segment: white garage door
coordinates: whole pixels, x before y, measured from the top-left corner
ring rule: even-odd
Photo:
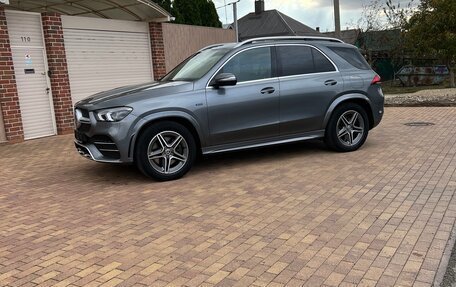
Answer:
[[[16,80],[24,134],[24,139],[29,139],[52,135],[56,134],[53,106],[49,79],[47,73],[47,63],[43,40],[43,35],[40,14],[34,13],[5,10],[11,47]]]
[[[64,37],[70,84],[73,103],[98,92],[126,85],[149,82],[153,80],[150,43],[147,23],[117,20],[113,20],[67,16],[62,16],[62,23],[64,30]]]

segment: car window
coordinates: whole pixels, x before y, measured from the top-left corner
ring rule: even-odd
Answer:
[[[315,71],[316,73],[323,72],[329,72],[336,71],[335,66],[329,61],[327,57],[322,54],[322,53],[315,49],[312,49],[312,53],[314,61],[315,67]]]
[[[218,73],[231,73],[235,75],[238,82],[242,82],[256,80],[271,78],[272,77],[271,56],[271,47],[263,47],[246,50],[240,53],[235,56],[228,61]]]
[[[340,47],[329,47],[329,48],[353,66],[359,69],[365,70],[369,70],[371,69],[369,65],[364,58],[356,48]]]
[[[286,76],[307,74],[314,73],[337,71],[334,66],[322,53],[315,49],[307,46],[291,45],[293,46],[278,46],[277,51],[279,63],[278,68],[280,76]]]
[[[215,48],[204,50],[193,55],[184,61],[175,68],[164,77],[163,77],[162,81],[193,81],[199,79],[203,76],[231,49],[221,47],[223,48]]]
[[[277,46],[277,55],[279,63],[278,66],[278,71],[280,76],[287,76],[305,74],[314,73],[314,66],[311,48],[307,46],[300,46],[295,45],[291,46]]]

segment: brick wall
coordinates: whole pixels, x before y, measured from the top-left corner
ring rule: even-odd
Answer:
[[[1,110],[3,117],[5,131],[6,137],[9,142],[18,142],[23,141],[23,129],[17,89],[11,50],[6,19],[3,7],[0,7],[0,100]]]
[[[162,23],[158,23],[150,22],[149,25],[151,43],[152,57],[153,69],[154,79],[157,80],[165,75],[166,75],[165,52],[164,47],[163,36]]]
[[[66,57],[61,18],[58,13],[48,12],[44,12],[42,15],[42,22],[49,70],[51,74],[50,80],[53,99],[54,108],[57,130],[58,134],[65,134],[73,132],[73,112],[71,94]]]

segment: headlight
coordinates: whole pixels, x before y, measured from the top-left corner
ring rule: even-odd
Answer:
[[[115,122],[120,121],[126,117],[133,109],[129,107],[120,107],[116,108],[112,108],[101,110],[96,111],[96,116],[98,121],[109,122]]]

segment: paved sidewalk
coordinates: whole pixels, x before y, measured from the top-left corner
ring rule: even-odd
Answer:
[[[456,204],[454,194],[456,187],[456,108],[387,108],[384,120],[378,128],[372,130],[364,147],[356,152],[344,154],[330,152],[319,142],[298,144],[213,156],[199,163],[185,178],[173,182],[157,183],[143,177],[134,167],[99,164],[83,159],[73,149],[71,136],[62,136],[30,141],[21,144],[0,146],[0,286],[159,286],[163,285],[178,286],[376,286],[429,286],[433,283],[456,219]],[[436,125],[414,127],[402,125],[414,121],[430,121]]]

